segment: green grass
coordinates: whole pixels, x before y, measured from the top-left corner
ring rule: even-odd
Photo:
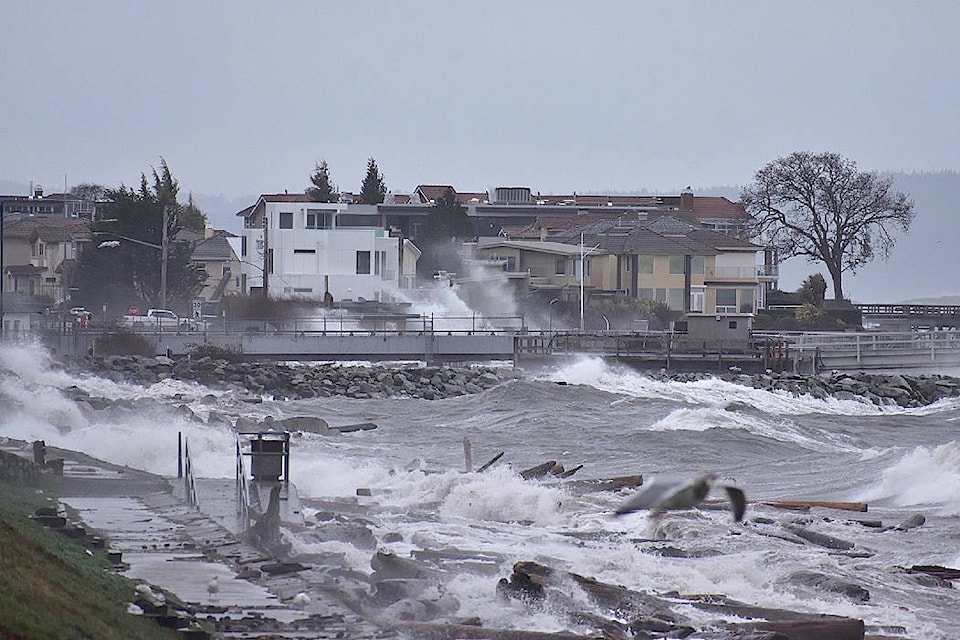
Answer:
[[[162,628],[150,619],[126,613],[127,605],[133,598],[135,583],[113,572],[104,552],[88,555],[81,543],[34,523],[29,517],[36,507],[55,504],[32,488],[0,484],[0,640],[25,639],[61,640],[83,639],[110,640],[145,639],[168,640],[179,637],[175,631]]]

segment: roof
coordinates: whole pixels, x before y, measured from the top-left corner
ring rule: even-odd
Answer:
[[[561,242],[547,241],[507,240],[500,240],[478,245],[479,250],[500,247],[563,255],[572,255],[579,256],[581,250],[580,246]]]
[[[20,239],[29,241],[38,236],[45,242],[62,242],[79,237],[86,238],[90,237],[89,221],[82,219],[72,218],[42,217],[20,218],[4,222],[3,229],[3,237],[10,239]]]
[[[218,234],[199,241],[194,245],[191,255],[191,259],[195,261],[230,261],[233,257],[233,250],[228,241],[228,237],[222,234]]]
[[[456,197],[457,202],[461,204],[466,204],[475,199],[480,202],[484,202],[488,200],[488,194],[485,192],[458,192],[450,185],[419,185],[415,190],[422,203],[430,203],[438,200],[443,196],[447,189],[453,190]]]
[[[38,275],[46,271],[45,267],[40,267],[27,264],[29,265],[7,265],[4,270],[5,272],[15,276],[31,276]]]

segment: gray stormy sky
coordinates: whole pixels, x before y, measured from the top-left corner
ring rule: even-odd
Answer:
[[[231,196],[304,189],[316,161],[325,158],[340,189],[359,191],[367,157],[375,157],[390,189],[406,193],[419,183],[450,183],[464,191],[500,185],[526,185],[540,192],[674,190],[684,186],[744,185],[763,164],[796,150],[835,151],[856,160],[862,169],[883,171],[960,170],[960,46],[956,37],[960,6],[955,0],[908,2],[803,2],[565,1],[229,2],[93,0],[87,2],[0,0],[0,87],[0,180],[42,183],[49,192],[82,182],[135,185],[164,156],[184,191]]]

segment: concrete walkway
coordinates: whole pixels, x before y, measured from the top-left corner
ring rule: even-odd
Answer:
[[[184,502],[181,482],[100,461],[77,452],[47,447],[47,460],[63,458],[63,478],[56,478],[55,489],[62,503],[77,511],[86,527],[98,530],[108,541],[108,550],[122,552],[123,574],[132,579],[145,581],[172,593],[188,605],[217,638],[275,637],[280,638],[391,638],[397,634],[378,627],[358,616],[335,597],[336,593],[323,579],[331,568],[286,566],[240,540],[234,481],[221,479],[197,480],[199,511]],[[5,441],[2,448],[33,460],[32,445]],[[302,592],[310,598],[308,604],[294,604],[294,597]],[[208,593],[208,584],[216,576],[219,588],[217,593]]]

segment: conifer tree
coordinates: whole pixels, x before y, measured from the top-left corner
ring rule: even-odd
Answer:
[[[375,159],[371,157],[368,159],[367,172],[362,185],[360,198],[360,202],[364,204],[376,204],[383,203],[386,195],[386,187],[383,178],[378,169]]]
[[[310,180],[313,186],[307,187],[304,191],[313,202],[319,202],[330,203],[339,201],[339,194],[336,185],[331,182],[328,163],[325,159],[316,164],[314,172],[310,175]]]

